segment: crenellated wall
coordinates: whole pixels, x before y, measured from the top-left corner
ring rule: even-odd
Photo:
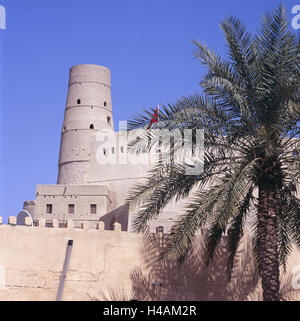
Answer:
[[[193,247],[182,266],[178,266],[177,261],[167,261],[163,264],[157,259],[164,247],[165,241],[165,235],[161,227],[157,228],[156,233],[146,232],[144,235],[122,231],[119,223],[114,223],[114,230],[106,230],[103,222],[99,222],[96,228],[91,228],[87,222],[83,221],[80,228],[74,228],[74,221],[68,220],[65,228],[58,228],[58,221],[54,219],[46,228],[44,219],[40,219],[37,226],[30,226],[30,219],[26,217],[25,226],[16,225],[16,217],[9,217],[9,225],[1,224],[2,220],[0,217],[0,300],[55,300],[65,257],[68,240],[73,240],[73,247],[62,300],[127,300],[131,299],[150,300],[261,300],[261,290],[251,251],[251,242],[246,234],[238,248],[231,281],[227,282],[225,237],[223,237],[221,246],[219,247],[213,264],[207,269],[202,254],[202,240],[200,234],[196,239]],[[300,300],[300,288],[292,291],[292,285],[300,287],[300,277],[296,274],[300,265],[299,250],[294,249],[288,263],[287,274],[282,276],[282,290],[285,296],[293,294],[293,299]]]
[[[73,240],[73,248],[63,296],[63,300],[120,300],[124,299],[155,300],[261,300],[261,290],[257,273],[252,255],[250,238],[245,235],[238,249],[231,281],[227,281],[226,261],[228,254],[225,248],[227,237],[223,237],[213,263],[208,268],[203,260],[202,235],[197,235],[192,249],[181,266],[175,261],[167,261],[163,263],[157,260],[165,246],[165,235],[179,215],[183,213],[187,199],[169,202],[158,218],[150,221],[147,233],[143,235],[131,232],[133,216],[136,210],[128,205],[127,198],[134,185],[144,181],[153,165],[161,153],[160,149],[149,152],[143,150],[137,154],[127,152],[127,131],[123,129],[115,133],[113,126],[111,94],[111,75],[109,69],[102,66],[85,64],[74,66],[70,69],[68,92],[61,135],[58,178],[57,185],[37,185],[35,201],[24,201],[24,209],[33,217],[34,225],[24,211],[20,214],[26,225],[17,225],[17,217],[9,217],[8,225],[3,225],[0,216],[0,300],[55,300],[57,292],[68,240]],[[292,295],[300,300],[300,250],[293,249],[288,265],[287,274],[282,273],[282,296]],[[190,192],[191,199],[196,188]]]

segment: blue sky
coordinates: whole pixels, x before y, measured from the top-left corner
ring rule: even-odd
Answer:
[[[264,13],[279,5],[279,0],[140,0],[9,0],[0,2],[6,9],[7,29],[0,30],[1,114],[1,195],[0,215],[6,221],[8,216],[17,214],[22,208],[24,200],[31,200],[35,198],[35,188],[37,184],[56,184],[61,129],[67,92],[68,73],[71,66],[86,63],[103,65],[109,68],[112,74],[112,99],[115,127],[118,128],[118,121],[129,119],[135,113],[142,109],[169,102],[173,102],[178,98],[200,91],[199,82],[204,71],[203,67],[192,56],[192,39],[204,42],[221,53],[225,51],[224,38],[219,26],[220,21],[230,15],[238,16],[248,27],[251,32],[255,31]],[[291,20],[291,8],[300,1],[284,1]]]

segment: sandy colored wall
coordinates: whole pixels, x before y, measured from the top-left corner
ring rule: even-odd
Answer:
[[[129,271],[140,264],[140,256],[141,246],[140,237],[136,234],[129,234],[125,232],[109,231],[101,231],[93,229],[83,230],[77,229],[36,227],[1,225],[0,230],[0,265],[6,274],[5,281],[0,290],[0,300],[55,300],[59,282],[59,276],[63,266],[68,239],[73,239],[73,247],[63,299],[68,300],[89,300],[100,295],[101,290],[109,284],[112,288],[119,286],[121,281],[124,291],[130,291],[131,287],[129,277]]]
[[[66,221],[65,220],[70,219],[79,221],[82,220],[99,221],[100,218],[110,210],[111,199],[109,191],[106,186],[80,185],[37,185],[36,192],[35,208],[33,218],[35,220],[42,218],[49,220],[57,219]],[[74,204],[75,209],[73,214],[68,214],[68,204]],[[96,204],[96,213],[91,215],[90,211],[90,204]],[[52,204],[52,213],[46,213],[46,204]]]
[[[64,261],[67,243],[69,239],[73,239],[73,248],[62,300],[120,300],[124,299],[155,300],[237,300],[261,299],[261,293],[251,254],[247,237],[243,241],[238,251],[231,282],[227,283],[225,264],[226,253],[222,245],[218,250],[215,263],[207,270],[204,266],[200,247],[195,246],[180,268],[177,263],[170,261],[163,265],[157,261],[157,257],[163,248],[164,244],[164,233],[148,233],[147,241],[139,234],[117,231],[109,231],[98,229],[78,229],[37,227],[6,225],[0,225],[0,300],[55,300],[58,288],[60,275]],[[294,251],[288,266],[288,271],[296,270],[300,263],[299,252]],[[300,279],[293,275],[293,284],[300,284]],[[292,280],[287,280],[285,284],[290,290]],[[294,294],[300,300],[300,290],[296,290]],[[116,229],[120,229],[120,225],[116,225]]]

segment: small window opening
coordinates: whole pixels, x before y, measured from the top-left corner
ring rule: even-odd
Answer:
[[[112,147],[111,150],[112,154],[114,154],[114,147]]]
[[[46,207],[46,213],[48,214],[52,214],[52,204],[47,204]]]
[[[107,105],[107,102],[105,100],[104,102],[104,107],[108,106]]]
[[[106,155],[106,150],[107,149],[103,148],[103,154]]]
[[[74,204],[68,204],[68,213],[70,214],[74,214],[75,206]]]
[[[107,116],[107,123],[110,124],[111,118],[112,117]]]
[[[120,149],[121,151],[122,154],[124,151],[124,147],[122,145]]]
[[[81,104],[81,100],[79,99],[77,99],[77,104]]]
[[[90,204],[90,214],[96,214],[97,210],[97,208],[96,204]]]
[[[64,131],[66,131],[66,126],[64,126]]]
[[[94,125],[92,124],[90,124],[90,129],[94,129]]]

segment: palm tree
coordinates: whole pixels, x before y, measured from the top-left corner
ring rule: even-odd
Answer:
[[[174,143],[172,136],[175,130],[182,132],[186,129],[204,129],[204,170],[201,175],[186,175],[186,164],[170,162],[159,162],[155,166],[144,183],[136,185],[127,198],[131,204],[138,207],[133,220],[133,226],[136,231],[143,231],[148,221],[157,217],[171,200],[184,199],[196,190],[186,207],[185,213],[178,218],[167,237],[167,245],[165,255],[184,258],[192,243],[197,230],[204,230],[207,262],[210,262],[223,234],[228,234],[229,272],[231,270],[238,245],[244,231],[246,222],[251,221],[252,229],[253,248],[262,280],[263,300],[280,300],[279,266],[285,264],[293,244],[300,246],[300,202],[294,191],[300,182],[299,135],[300,108],[300,41],[289,28],[283,5],[281,5],[269,15],[265,15],[256,35],[252,36],[238,18],[230,17],[220,24],[227,42],[228,59],[224,59],[214,51],[205,45],[195,41],[194,54],[208,69],[201,82],[204,94],[185,97],[172,104],[164,105],[159,114],[159,121],[152,128],[163,130],[164,148],[171,147],[173,154],[181,151],[184,146]],[[145,148],[154,149],[161,143],[161,133],[146,130],[130,143],[130,148],[136,151]],[[135,116],[130,122],[130,130],[146,128],[153,111],[149,110]],[[197,163],[201,160],[194,155]],[[194,139],[192,145],[198,147]]]

